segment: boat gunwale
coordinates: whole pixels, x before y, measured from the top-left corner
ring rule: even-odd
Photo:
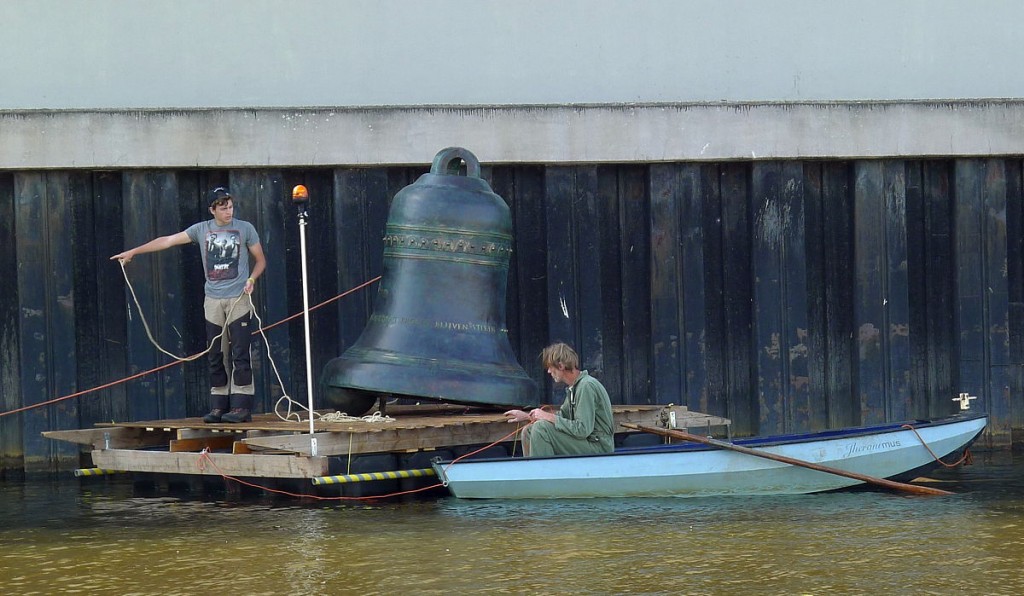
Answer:
[[[730,444],[757,448],[818,442],[894,433],[909,430],[902,427],[909,425],[918,430],[989,418],[987,413],[962,413],[939,418],[912,420],[830,430],[746,438],[734,441]],[[521,456],[470,458],[455,461],[451,459],[437,459],[435,465],[445,467],[453,464],[492,463],[514,461],[532,462],[578,458],[592,458],[652,454],[662,454],[688,452],[718,451],[722,448],[698,443],[679,443],[633,447],[620,447],[609,453],[546,456],[529,458]],[[979,433],[988,425],[986,421]]]

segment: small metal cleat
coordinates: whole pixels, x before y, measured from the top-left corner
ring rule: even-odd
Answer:
[[[974,400],[978,397],[969,395],[969,393],[960,393],[958,397],[952,398],[952,402],[953,401],[959,402],[960,410],[965,411],[970,409],[970,400]]]

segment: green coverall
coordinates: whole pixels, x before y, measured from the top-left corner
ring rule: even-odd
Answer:
[[[566,388],[566,396],[554,423],[543,420],[534,423],[526,429],[525,438],[529,446],[529,457],[539,457],[557,455],[567,455],[609,453],[614,450],[613,421],[610,399],[603,385],[584,370],[573,385]]]

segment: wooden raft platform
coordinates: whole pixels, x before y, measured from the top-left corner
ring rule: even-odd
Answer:
[[[330,457],[383,453],[405,453],[516,440],[516,435],[508,436],[516,427],[506,421],[501,411],[472,407],[435,404],[410,406],[396,405],[388,407],[386,420],[332,422],[314,421],[314,435],[309,434],[309,422],[283,421],[274,414],[256,414],[251,422],[239,424],[206,424],[199,418],[112,423],[102,423],[91,429],[51,431],[41,433],[48,438],[90,447],[94,466],[106,470],[175,474],[223,475],[263,478],[313,478],[328,475]],[[667,428],[701,428],[730,425],[727,419],[689,411],[686,407],[618,405],[612,407],[617,432],[632,432],[619,426],[626,423]],[[311,456],[311,436],[317,439],[317,456]],[[209,450],[205,457],[198,456],[205,449]]]

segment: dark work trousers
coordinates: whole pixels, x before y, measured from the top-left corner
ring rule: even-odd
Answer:
[[[220,299],[205,297],[204,306],[208,344],[224,331],[220,339],[214,343],[208,355],[212,396],[245,395],[254,395],[253,374],[251,364],[251,317],[250,296],[243,295],[239,298]]]

